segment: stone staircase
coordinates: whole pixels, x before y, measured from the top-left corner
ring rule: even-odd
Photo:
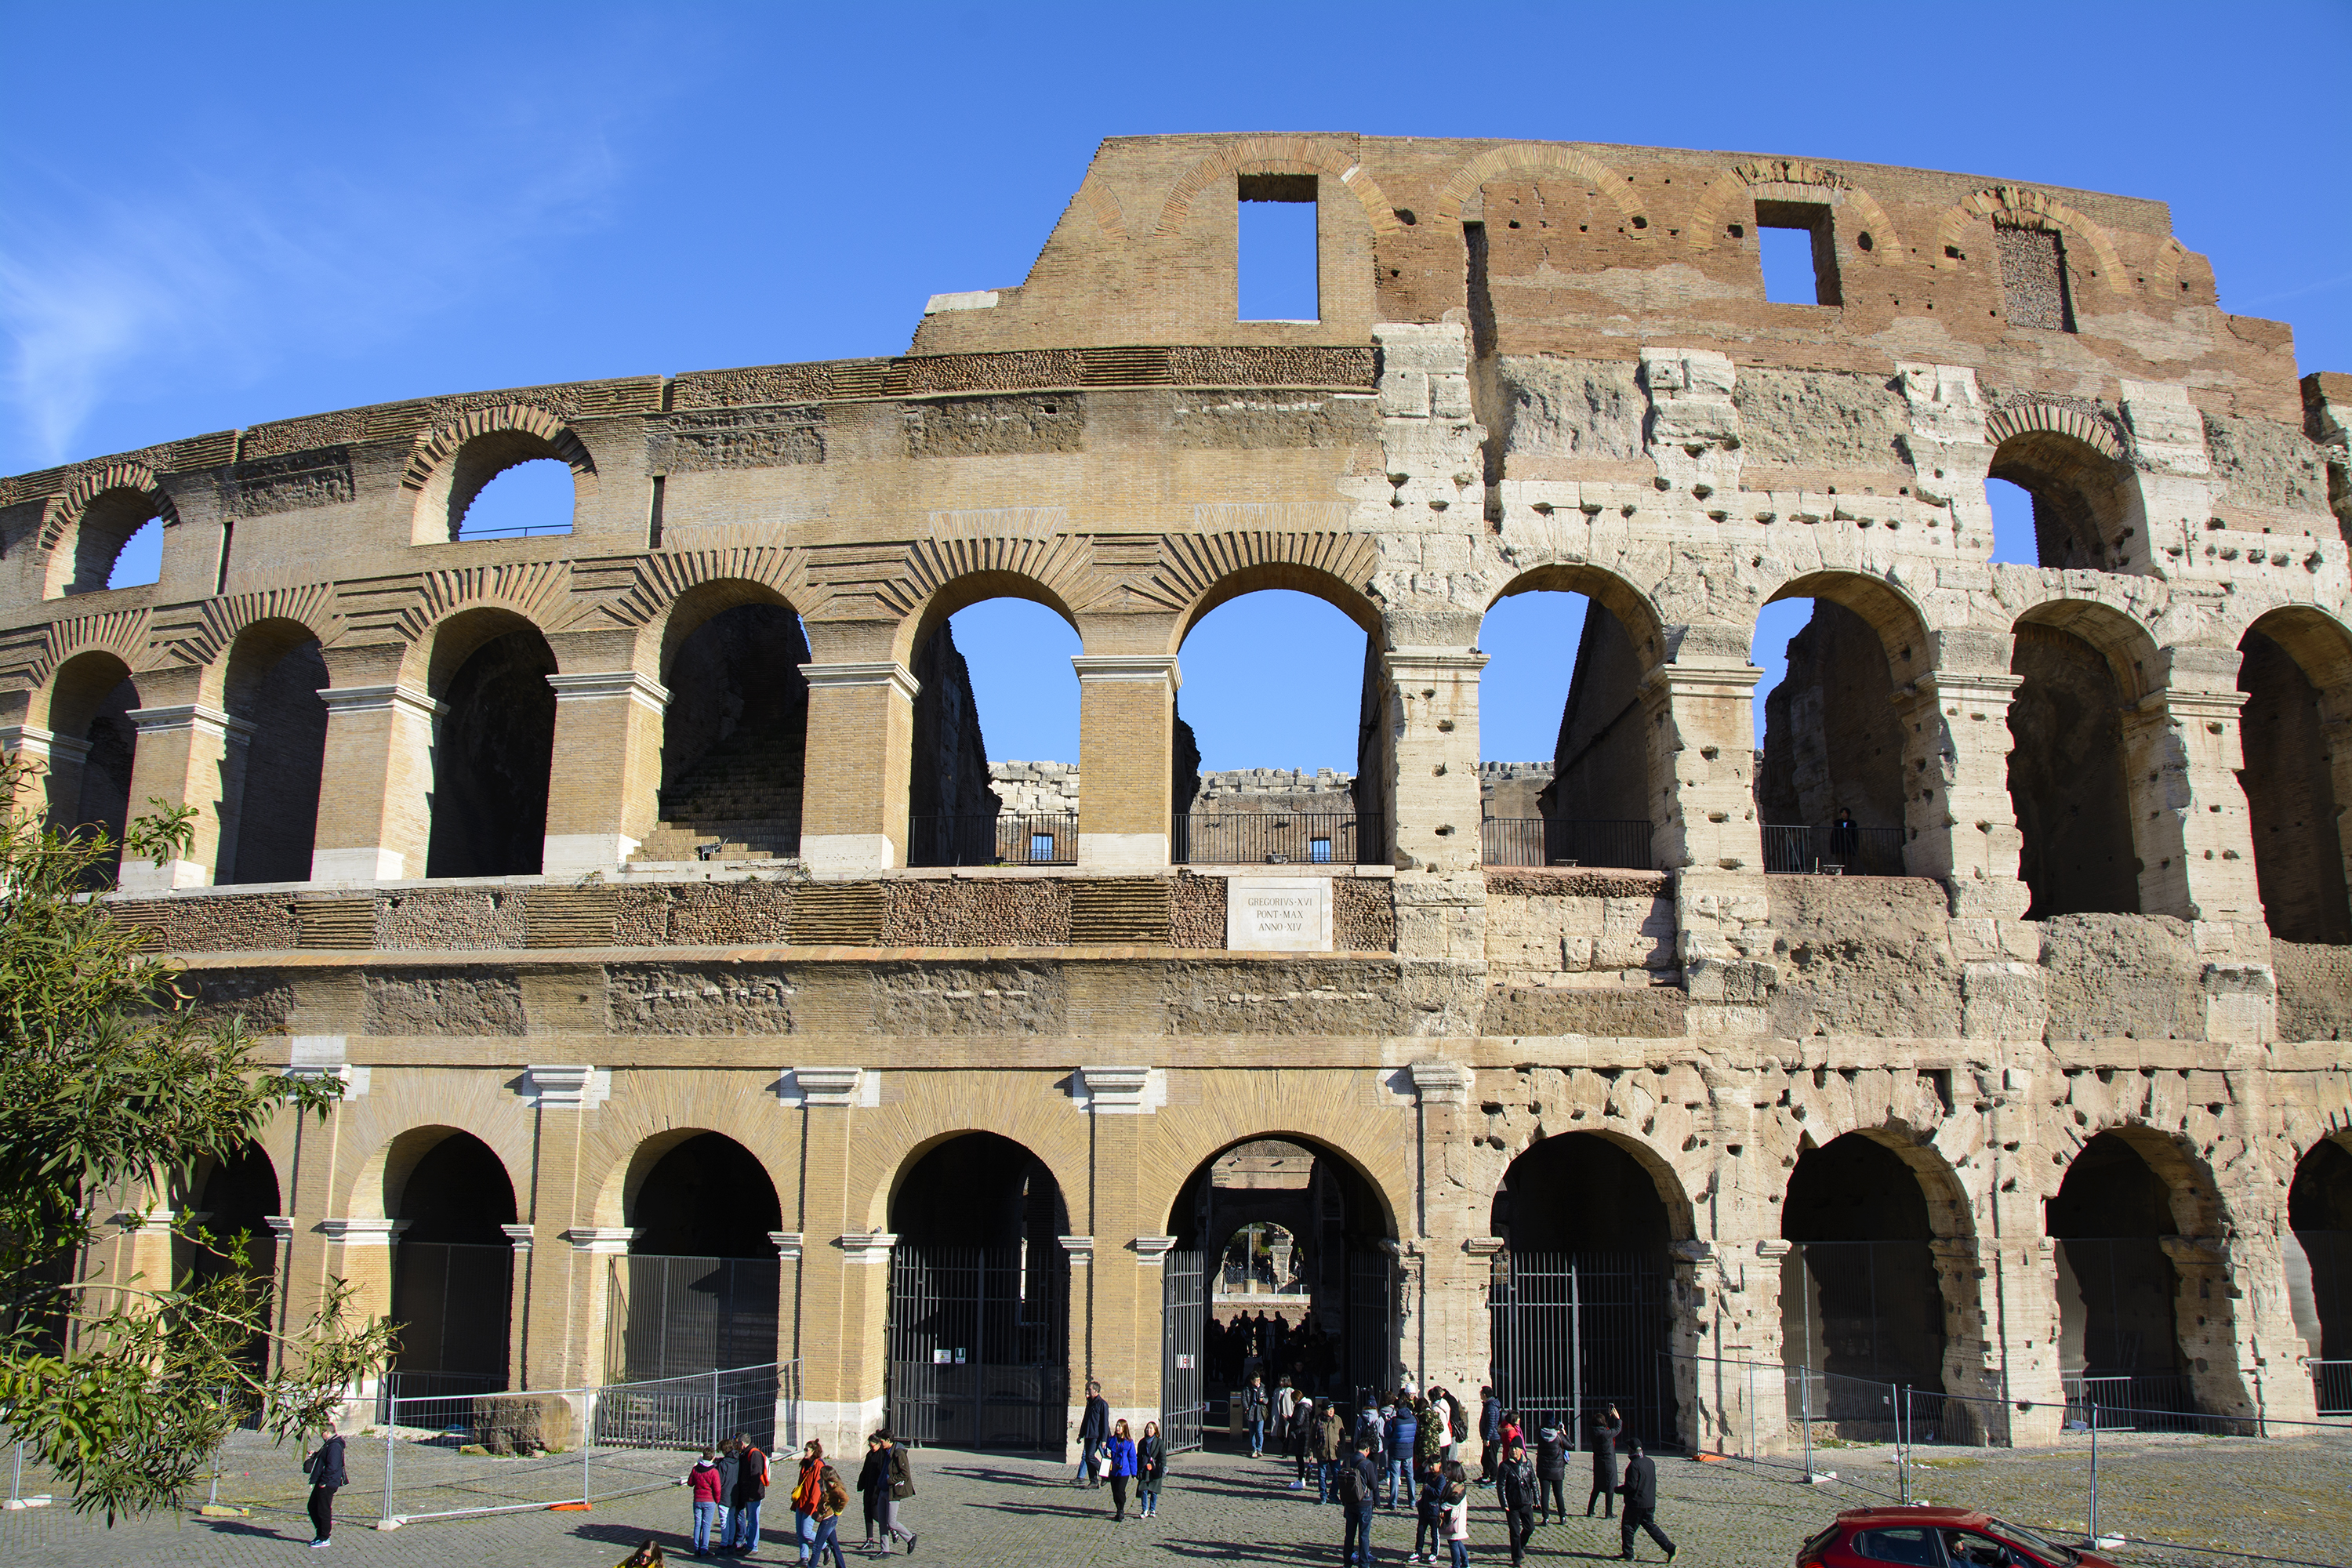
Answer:
[[[794,858],[799,850],[803,759],[797,738],[772,728],[742,731],[714,747],[684,778],[660,794],[660,821],[631,858],[642,861],[680,861],[698,859],[756,860]]]

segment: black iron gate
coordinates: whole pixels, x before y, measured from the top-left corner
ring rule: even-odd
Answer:
[[[778,1259],[632,1254],[612,1258],[608,1276],[605,1355],[606,1381],[619,1383],[706,1373],[718,1369],[775,1363],[778,1358],[780,1265]]]
[[[893,1434],[909,1443],[1059,1452],[1063,1447],[1068,1407],[1067,1268],[1058,1248],[901,1246],[892,1251],[888,1329],[888,1405]]]
[[[1348,1255],[1343,1322],[1347,1362],[1344,1374],[1354,1397],[1360,1401],[1392,1390],[1400,1380],[1396,1258],[1384,1251],[1351,1250]]]
[[[1613,1404],[1625,1420],[1625,1436],[1653,1447],[1678,1446],[1679,1434],[1669,1356],[1671,1274],[1664,1257],[1635,1254],[1505,1252],[1494,1258],[1489,1296],[1496,1388],[1527,1429],[1559,1425],[1582,1437],[1594,1415]]]
[[[1162,1436],[1171,1453],[1201,1448],[1206,1413],[1204,1353],[1205,1310],[1203,1255],[1196,1251],[1170,1251],[1163,1259],[1163,1339],[1161,1417]]]

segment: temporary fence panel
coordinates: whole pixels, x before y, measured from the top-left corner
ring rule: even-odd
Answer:
[[[780,1265],[776,1259],[632,1254],[610,1258],[605,1345],[605,1373],[616,1383],[706,1374],[718,1368],[774,1363],[779,1342]]]
[[[1196,1250],[1169,1252],[1163,1256],[1163,1346],[1160,1408],[1162,1438],[1171,1453],[1200,1448],[1206,1415],[1204,1352],[1205,1301],[1202,1253]]]
[[[2194,1389],[2180,1363],[2176,1310],[2178,1276],[2155,1236],[2100,1238],[2061,1238],[2054,1244],[2062,1271],[2062,1321],[2074,1303],[2064,1301],[2069,1287],[2080,1308],[2079,1338],[2068,1335],[2079,1348],[2080,1364],[2067,1373],[2070,1420],[2079,1420],[2089,1399],[2111,1410],[2131,1410],[2181,1416],[2200,1408]]]
[[[888,1336],[888,1404],[892,1432],[911,1443],[1036,1451],[1062,1447],[1068,1405],[1066,1309],[1068,1271],[1058,1248],[901,1246],[892,1249]]]
[[[1626,1435],[1655,1448],[1680,1446],[1673,1374],[1667,1361],[1671,1273],[1664,1254],[1517,1252],[1506,1249],[1493,1262],[1488,1296],[1496,1393],[1530,1429],[1551,1424],[1582,1436],[1594,1415],[1614,1405],[1626,1424]]]
[[[1782,1268],[1784,1292],[1801,1292],[1802,1310],[1791,1312],[1790,1342],[1784,1348],[1790,1361],[1813,1369],[1814,1419],[1836,1424],[1838,1436],[1858,1440],[1885,1440],[1897,1414],[1884,1395],[1889,1386],[1939,1387],[1944,1349],[1944,1304],[1930,1243],[1923,1239],[1804,1243],[1793,1248]]]
[[[1383,1250],[1358,1248],[1348,1253],[1343,1321],[1347,1384],[1360,1400],[1393,1389],[1399,1380],[1399,1322],[1396,1258]]]

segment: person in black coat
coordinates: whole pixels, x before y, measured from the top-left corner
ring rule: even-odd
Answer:
[[[312,1484],[307,1510],[314,1529],[313,1547],[324,1547],[331,1540],[332,1529],[332,1508],[334,1493],[348,1483],[345,1460],[346,1446],[334,1423],[328,1423],[319,1448],[304,1459],[303,1469]]]
[[[1538,1485],[1535,1468],[1529,1461],[1522,1440],[1512,1438],[1498,1462],[1496,1474],[1496,1499],[1505,1512],[1511,1563],[1520,1564],[1534,1527],[1534,1513],[1538,1502]]]
[[[1591,1445],[1593,1472],[1592,1488],[1588,1497],[1586,1516],[1591,1518],[1596,1500],[1603,1506],[1603,1518],[1614,1514],[1614,1496],[1619,1491],[1616,1445],[1622,1430],[1622,1420],[1614,1405],[1610,1405],[1593,1423]]]
[[[1078,1473],[1073,1483],[1097,1489],[1103,1479],[1097,1473],[1097,1457],[1109,1440],[1111,1426],[1109,1408],[1097,1383],[1089,1382],[1087,1386],[1087,1395],[1077,1435],[1082,1452]]]
[[[1572,1436],[1565,1430],[1547,1426],[1541,1429],[1534,1458],[1538,1484],[1538,1521],[1565,1518],[1564,1482],[1568,1455],[1572,1446]]]
[[[1638,1442],[1632,1443],[1623,1484],[1618,1489],[1624,1497],[1626,1505],[1621,1521],[1622,1558],[1631,1560],[1633,1555],[1633,1540],[1637,1530],[1643,1531],[1664,1550],[1667,1563],[1673,1562],[1676,1548],[1654,1521],[1657,1497],[1656,1468]]]

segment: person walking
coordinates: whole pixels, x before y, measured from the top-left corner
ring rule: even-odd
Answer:
[[[893,1538],[904,1541],[908,1555],[915,1552],[917,1534],[904,1523],[900,1511],[904,1504],[916,1494],[911,1476],[911,1458],[906,1446],[897,1441],[887,1428],[877,1432],[886,1452],[884,1492],[879,1515],[879,1552],[888,1555],[889,1544]]]
[[[302,1468],[311,1484],[307,1510],[314,1530],[314,1538],[309,1544],[313,1549],[323,1549],[330,1544],[333,1526],[332,1512],[334,1493],[348,1483],[345,1441],[331,1420],[326,1425],[319,1447],[304,1458]]]
[[[1099,1454],[1111,1431],[1109,1407],[1102,1395],[1099,1384],[1091,1380],[1087,1384],[1087,1397],[1077,1435],[1082,1452],[1076,1485],[1098,1487],[1103,1478],[1098,1464]]]
[[[1156,1517],[1157,1506],[1167,1468],[1168,1457],[1167,1447],[1157,1421],[1147,1420],[1138,1445],[1138,1493],[1139,1504],[1139,1518]]]
[[[1445,1468],[1445,1485],[1441,1499],[1446,1544],[1449,1550],[1452,1568],[1466,1568],[1471,1489],[1465,1470],[1458,1461],[1450,1461]]]
[[[888,1496],[889,1447],[884,1430],[870,1433],[856,1485],[862,1507],[864,1535],[861,1550],[869,1553],[875,1550]],[[887,1543],[886,1538],[882,1543],[886,1551]]]
[[[692,1518],[691,1536],[693,1555],[698,1558],[707,1556],[712,1544],[724,1542],[719,1528],[725,1510],[721,1482],[713,1450],[705,1448],[688,1476]]]
[[[1449,1461],[1458,1463],[1463,1459],[1462,1450],[1469,1442],[1472,1429],[1467,1410],[1458,1397],[1449,1389],[1443,1394],[1448,1411],[1448,1427],[1450,1442]]]
[[[1592,1472],[1592,1489],[1588,1497],[1585,1517],[1591,1517],[1595,1500],[1603,1504],[1603,1518],[1613,1516],[1615,1494],[1619,1491],[1616,1445],[1622,1430],[1622,1421],[1616,1407],[1612,1404],[1594,1420],[1591,1437]]]
[[[1479,1428],[1481,1449],[1479,1486],[1485,1487],[1493,1485],[1502,1444],[1503,1405],[1492,1385],[1482,1387]]]
[[[1540,1429],[1536,1455],[1536,1466],[1538,1482],[1538,1521],[1562,1521],[1566,1518],[1563,1489],[1570,1442],[1569,1435],[1559,1428],[1548,1426]]]
[[[1345,1450],[1344,1431],[1336,1405],[1327,1399],[1323,1404],[1311,1433],[1311,1453],[1317,1468],[1318,1502],[1330,1501],[1330,1489],[1335,1478],[1334,1471]]]
[[[1507,1440],[1497,1466],[1496,1483],[1496,1500],[1504,1511],[1511,1561],[1516,1565],[1521,1563],[1534,1528],[1534,1514],[1539,1496],[1535,1468],[1528,1458],[1523,1440],[1515,1438]]]
[[[1114,1523],[1124,1521],[1129,1490],[1138,1473],[1139,1464],[1136,1446],[1130,1435],[1129,1424],[1125,1418],[1118,1418],[1108,1443],[1108,1474],[1114,1508]]]
[[[838,1521],[848,1503],[848,1496],[835,1468],[822,1460],[820,1450],[810,1518],[813,1530],[802,1546],[802,1563],[805,1567],[821,1563],[829,1547],[835,1568],[846,1568],[845,1560],[838,1537]]]
[[[1263,1454],[1268,1408],[1268,1400],[1260,1376],[1253,1374],[1242,1392],[1242,1409],[1249,1441],[1249,1458],[1259,1459]]]
[[[1657,1501],[1657,1486],[1654,1462],[1645,1454],[1639,1441],[1631,1443],[1623,1484],[1619,1488],[1626,1501],[1621,1522],[1622,1558],[1633,1560],[1635,1531],[1644,1531],[1665,1553],[1665,1561],[1671,1563],[1676,1552],[1675,1545],[1657,1526],[1654,1516]]]
[[[1336,1464],[1333,1494],[1344,1513],[1342,1552],[1342,1568],[1372,1568],[1370,1538],[1376,1500],[1378,1473],[1369,1437],[1358,1437],[1353,1452]]]
[[[805,1565],[812,1560],[813,1545],[817,1536],[817,1518],[824,1502],[824,1478],[829,1471],[821,1440],[812,1438],[804,1447],[791,1500],[795,1517],[795,1537],[799,1549],[799,1561]]]
[[[768,1456],[753,1443],[749,1434],[739,1434],[734,1442],[740,1468],[730,1504],[728,1542],[734,1552],[749,1554],[759,1547],[761,1509],[769,1483]]]
[[[1303,1490],[1305,1487],[1311,1432],[1315,1423],[1315,1407],[1311,1397],[1297,1396],[1286,1428],[1286,1442],[1295,1462],[1295,1478],[1288,1489]]]
[[[1401,1394],[1395,1405],[1384,1411],[1384,1447],[1388,1457],[1386,1508],[1396,1509],[1401,1494],[1408,1507],[1412,1502],[1414,1462],[1419,1426],[1408,1396]]]

